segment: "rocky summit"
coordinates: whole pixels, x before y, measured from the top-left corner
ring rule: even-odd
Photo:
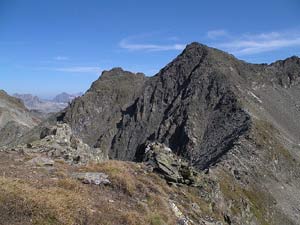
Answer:
[[[53,177],[59,181],[48,181],[55,187],[62,188],[70,194],[76,193],[74,199],[79,202],[86,201],[87,208],[80,208],[75,212],[66,210],[69,206],[63,203],[61,208],[65,209],[71,222],[62,224],[101,224],[96,218],[105,218],[113,224],[202,224],[206,225],[219,224],[283,224],[290,225],[299,224],[300,218],[300,137],[299,133],[300,127],[300,59],[295,56],[269,64],[252,64],[242,61],[227,53],[198,43],[190,43],[181,54],[152,77],[147,77],[141,73],[134,73],[118,68],[103,72],[84,95],[73,100],[67,108],[46,120],[10,144],[5,150],[15,160],[13,164],[15,172],[19,176],[22,161],[27,162],[25,169],[38,161],[41,165],[45,164],[45,170],[36,172],[41,177]],[[103,202],[109,218],[105,217],[99,204],[93,203],[91,199]],[[81,209],[87,222],[76,222],[77,214]],[[65,217],[54,213],[54,218],[61,222]],[[36,192],[38,187],[30,183],[27,188]],[[18,192],[21,198],[31,199],[27,194]],[[64,170],[64,181],[61,174],[53,170]],[[6,193],[9,187],[4,186],[0,191]],[[45,188],[49,188],[49,183],[44,183]],[[14,180],[11,185],[18,187]],[[132,213],[124,215],[127,210]],[[57,209],[54,203],[50,206]]]
[[[163,69],[155,77],[147,78],[141,74],[134,74],[118,68],[103,72],[102,76],[92,86],[85,95],[75,100],[61,115],[62,120],[70,125],[73,131],[83,139],[88,145],[99,147],[108,154],[110,158],[125,160],[137,160],[146,141],[158,141],[167,145],[175,152],[191,161],[197,167],[202,169],[207,167],[228,151],[239,137],[247,133],[251,124],[249,114],[245,112],[234,90],[234,85],[243,77],[235,74],[232,67],[243,66],[243,63],[220,51],[199,44],[193,43],[186,48],[183,53]]]
[[[298,162],[300,137],[298,131],[300,127],[298,107],[300,70],[300,58],[294,57],[268,64],[250,64],[240,60],[222,51],[197,43],[192,43],[177,57],[154,76],[147,78],[140,74],[134,74],[118,68],[108,71],[104,71],[102,75],[83,96],[75,100],[59,117],[63,122],[68,123],[76,134],[91,146],[100,148],[111,159],[139,161],[144,158],[146,143],[157,142],[169,147],[173,153],[183,158],[192,166],[201,170],[210,169],[217,164],[228,168],[242,182],[253,182],[253,190],[269,187],[267,196],[272,197],[277,203],[273,213],[278,209],[294,221],[298,221],[297,212],[299,199],[288,200],[282,196],[294,195],[299,183],[298,177],[290,174],[299,174]],[[278,188],[289,189],[289,194],[278,193]],[[271,179],[269,174],[267,182],[265,176],[267,172],[277,178]],[[281,220],[282,214],[278,214],[277,220]],[[287,178],[289,182],[289,187],[285,187]],[[247,173],[249,177],[243,175]]]
[[[99,79],[93,83],[90,89],[81,97],[75,99],[65,111],[59,116],[59,120],[68,123],[71,127],[74,133],[80,137],[83,141],[91,146],[101,148],[108,155],[112,146],[114,138],[119,129],[119,125],[123,115],[138,97],[143,89],[144,84],[147,79],[144,74],[139,73],[135,74],[130,72],[124,71],[120,68],[116,68],[109,71],[104,71]]]

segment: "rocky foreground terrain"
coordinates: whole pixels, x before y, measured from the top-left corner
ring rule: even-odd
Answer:
[[[1,138],[0,167],[0,224],[152,224],[199,224],[204,225],[237,224],[272,224],[285,225],[300,224],[300,121],[300,59],[296,56],[269,64],[249,64],[221,51],[193,42],[176,58],[153,77],[146,77],[141,73],[133,73],[117,68],[103,72],[100,77],[82,97],[77,98],[65,109],[9,142]],[[13,104],[10,110],[16,109]]]

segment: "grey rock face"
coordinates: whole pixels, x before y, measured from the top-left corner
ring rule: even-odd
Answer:
[[[186,48],[178,57],[147,82],[142,94],[130,108],[128,112],[123,114],[123,118],[119,125],[120,128],[114,139],[110,155],[112,158],[129,159],[134,159],[138,157],[140,145],[148,141],[157,141],[165,144],[171,148],[174,152],[185,157],[197,167],[202,169],[215,162],[215,160],[229,150],[233,143],[241,135],[247,132],[250,126],[250,118],[237,101],[237,97],[232,90],[231,83],[227,78],[228,74],[223,73],[219,68],[214,55],[216,50],[207,47],[199,44],[193,43]]]

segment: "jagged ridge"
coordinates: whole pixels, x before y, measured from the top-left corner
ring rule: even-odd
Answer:
[[[148,79],[123,71],[119,68],[103,73],[99,80],[94,83],[89,91],[82,97],[74,101],[66,111],[64,121],[70,124],[77,134],[83,138],[88,144],[103,148],[109,154],[110,158],[126,160],[137,160],[144,144],[148,141],[159,141],[171,147],[174,152],[185,157],[198,167],[202,169],[213,163],[223,154],[228,151],[235,140],[249,129],[250,119],[239,104],[226,74],[218,68],[218,62],[215,55],[224,55],[232,60],[231,56],[219,51],[197,43],[192,43],[172,62],[164,68],[155,76]]]

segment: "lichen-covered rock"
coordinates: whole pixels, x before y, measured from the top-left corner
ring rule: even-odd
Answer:
[[[20,145],[14,149],[19,150],[28,153],[39,153],[46,154],[48,157],[56,159],[62,159],[72,164],[82,164],[86,163],[90,161],[99,162],[107,160],[107,156],[98,148],[93,148],[86,144],[79,138],[74,135],[69,125],[64,123],[57,123],[56,125],[44,127],[41,132],[40,137],[41,139],[30,142],[25,145]]]
[[[160,143],[155,142],[147,144],[145,149],[143,161],[149,166],[153,169],[153,171],[158,173],[162,175],[168,182],[173,183],[178,183],[196,186],[200,184],[198,173],[195,169],[190,166],[187,161],[177,156],[173,153],[171,149]]]
[[[111,183],[109,179],[108,180],[108,175],[104,174],[106,173],[88,172],[84,172],[86,173],[73,173],[72,176],[73,177],[81,181],[82,181],[82,183],[86,184],[103,185],[101,184],[106,185]]]
[[[177,225],[187,225],[191,224],[189,218],[183,215],[183,214],[179,209],[176,204],[172,201],[169,201],[170,207],[174,214],[177,219]]]
[[[26,162],[27,164],[41,167],[48,166],[52,166],[54,165],[54,161],[52,159],[44,157],[39,156],[37,157],[36,157]]]

